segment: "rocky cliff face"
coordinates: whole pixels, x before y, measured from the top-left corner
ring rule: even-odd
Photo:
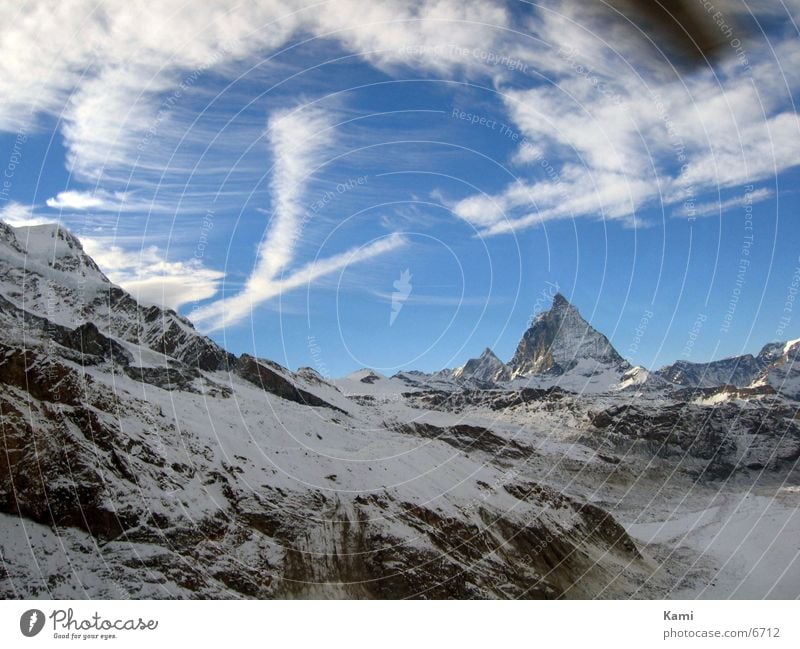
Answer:
[[[594,329],[581,316],[577,309],[566,300],[560,293],[554,297],[552,308],[536,317],[532,325],[525,333],[513,357],[508,366],[512,376],[543,374],[559,375],[567,372],[581,364],[593,364],[600,368],[614,367],[624,371],[631,367],[617,352],[606,337]]]

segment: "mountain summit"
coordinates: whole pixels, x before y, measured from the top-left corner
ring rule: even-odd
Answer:
[[[509,376],[508,368],[494,353],[488,346],[481,355],[477,358],[470,359],[465,365],[452,372],[455,379],[472,379],[491,382],[507,380]]]
[[[537,315],[533,323],[523,336],[512,359],[508,365],[512,377],[534,374],[545,374],[558,375],[566,373],[580,365],[605,366],[625,370],[630,366],[614,348],[606,337],[590,326],[575,307],[561,294],[557,293],[554,297],[551,309]]]

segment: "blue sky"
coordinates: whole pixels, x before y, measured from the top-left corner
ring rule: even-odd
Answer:
[[[699,361],[756,351],[767,341],[800,337],[800,314],[785,305],[799,283],[800,126],[795,101],[800,83],[798,4],[718,2],[724,11],[721,60],[680,75],[629,25],[618,25],[592,3],[382,2],[369,5],[339,0],[327,4],[218,2],[200,7],[169,1],[148,9],[90,2],[53,10],[29,1],[3,28],[1,146],[10,176],[0,203],[0,217],[16,226],[58,220],[78,234],[106,274],[142,300],[175,307],[232,351],[254,353],[293,367],[308,365],[334,377],[366,365],[390,374],[400,369],[433,370],[462,364],[488,346],[507,361],[535,312],[546,308],[558,289],[632,362],[655,368],[679,358]]]

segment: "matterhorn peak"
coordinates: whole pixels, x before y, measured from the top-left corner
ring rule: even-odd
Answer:
[[[579,365],[602,366],[626,369],[630,366],[617,352],[606,337],[590,326],[575,307],[560,293],[555,293],[551,310],[538,314],[530,328],[525,333],[509,366],[512,377],[533,374],[563,374]]]
[[[562,293],[558,292],[553,297],[552,305],[550,310],[541,312],[537,316],[537,318],[542,317],[554,312],[557,313],[563,313],[572,312],[579,316],[580,315],[578,310]]]

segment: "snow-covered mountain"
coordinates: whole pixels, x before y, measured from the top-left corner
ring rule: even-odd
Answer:
[[[749,388],[720,401],[695,388],[667,385],[647,392],[647,370],[629,367],[560,295],[526,335],[515,358],[516,380],[501,381],[502,362],[488,352],[460,372],[401,372],[391,378],[367,369],[332,382],[308,367],[294,372],[266,359],[229,354],[176,312],[140,304],[102,274],[75,237],[53,225],[14,229],[0,223],[0,595],[7,597],[494,597],[664,597],[715,581],[738,588],[748,563],[712,554],[709,543],[686,532],[681,553],[668,552],[653,531],[707,508],[710,521],[696,529],[713,530],[720,490],[714,479],[745,486],[756,475],[762,489],[794,483],[800,443],[795,401],[771,387]],[[535,384],[530,378],[595,380],[589,365],[623,381],[604,391],[567,390],[564,384]],[[797,350],[795,345],[772,349],[772,369],[755,379],[770,385],[791,373]],[[780,502],[758,526],[771,538],[796,537],[798,526],[785,523]],[[781,555],[775,559],[777,581],[795,579]],[[724,548],[739,548],[728,529]],[[770,569],[759,546],[759,570]]]
[[[41,316],[51,323],[65,327],[90,323],[117,340],[134,355],[145,349],[205,370],[224,368],[233,358],[212,341],[196,332],[190,321],[173,311],[140,304],[118,286],[113,285],[84,251],[78,239],[64,229],[54,225],[13,228],[0,221],[0,295],[20,309]]]
[[[706,363],[695,363],[679,361],[660,370],[655,374],[672,385],[690,388],[713,388],[726,385],[741,388],[768,386],[775,390],[793,398],[800,396],[800,366],[797,362],[800,351],[800,339],[792,341],[766,344],[756,356],[748,354]]]
[[[454,370],[452,374],[455,379],[474,379],[479,381],[492,382],[498,382],[510,379],[510,372],[506,366],[494,353],[490,348],[486,348],[478,358],[471,359],[464,365]]]
[[[765,367],[763,360],[750,354],[704,363],[696,363],[680,360],[659,370],[656,374],[675,386],[704,388],[724,385],[732,385],[741,387],[748,386]]]
[[[1,591],[5,596],[264,597],[556,597],[569,587],[574,595],[590,595],[595,584],[619,575],[623,565],[646,570],[634,543],[608,513],[519,472],[509,475],[506,464],[533,455],[529,440],[515,440],[509,431],[492,431],[475,419],[436,411],[426,416],[397,390],[408,381],[365,372],[349,379],[350,393],[308,370],[295,374],[270,361],[226,353],[175,312],[140,305],[102,274],[73,236],[55,226],[15,229],[4,225],[0,231],[0,406],[3,447],[0,451]],[[570,585],[570,572],[598,576]],[[551,536],[533,555],[530,549]]]
[[[621,356],[605,336],[593,328],[567,300],[564,296],[559,293],[553,298],[553,305],[549,310],[537,315],[529,329],[525,332],[514,356],[508,364],[512,378],[542,374],[556,376],[570,373],[585,377],[611,373],[619,376],[630,368],[630,364]]]
[[[758,356],[764,361],[764,366],[754,378],[748,387],[755,388],[768,386],[780,394],[795,400],[800,400],[800,338],[783,343],[772,343],[765,346]]]

